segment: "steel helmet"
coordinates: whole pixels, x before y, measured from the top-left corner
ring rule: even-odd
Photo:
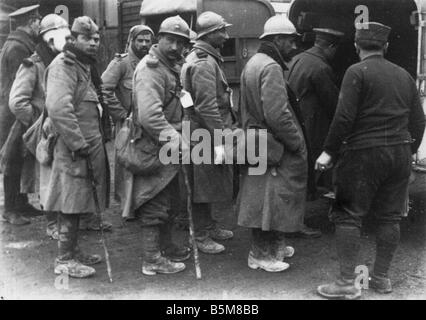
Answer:
[[[40,25],[40,32],[39,30],[40,35],[41,35],[51,30],[63,28],[68,28],[69,26],[66,20],[60,16],[56,14],[48,14],[41,20]]]
[[[264,33],[258,39],[262,39],[270,35],[278,35],[282,34],[287,35],[299,35],[297,32],[295,27],[292,22],[288,19],[286,15],[275,15],[267,20],[264,26]]]
[[[197,33],[195,31],[191,30],[190,31],[190,42],[194,44],[197,38]]]
[[[172,34],[180,36],[190,40],[190,29],[187,23],[178,15],[167,18],[163,21],[160,26],[158,34],[165,33]]]
[[[206,11],[201,14],[200,15],[197,20],[196,26],[197,32],[197,39],[198,39],[205,35],[220,29],[227,27],[232,26],[232,24],[227,23],[223,17],[215,13],[210,11]]]

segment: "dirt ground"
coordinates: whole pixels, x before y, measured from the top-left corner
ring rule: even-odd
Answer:
[[[249,231],[236,226],[236,217],[230,205],[215,208],[215,214],[222,219],[221,223],[234,231],[235,235],[233,239],[223,242],[226,248],[224,253],[217,255],[207,255],[200,253],[202,280],[196,280],[194,265],[192,258],[186,262],[187,269],[183,272],[173,275],[144,276],[141,272],[140,245],[140,228],[137,222],[122,223],[119,208],[115,202],[104,216],[113,223],[113,231],[106,234],[113,274],[113,283],[109,283],[105,263],[96,266],[97,274],[89,279],[70,279],[56,278],[53,272],[53,264],[57,248],[57,242],[48,238],[45,233],[45,217],[35,217],[29,226],[16,227],[6,223],[0,223],[0,299],[220,299],[321,299],[315,292],[316,287],[333,279],[338,271],[333,233],[327,218],[330,202],[324,198],[309,203],[307,215],[307,224],[313,227],[320,227],[325,234],[319,239],[288,239],[288,244],[294,246],[296,254],[286,261],[292,266],[282,273],[269,273],[257,270],[252,270],[247,267],[247,256],[249,248]],[[364,290],[362,299],[426,299],[426,173],[414,173],[415,179],[410,188],[411,209],[409,217],[404,219],[402,226],[401,244],[394,260],[391,275],[393,282],[394,292],[388,295],[380,295],[371,290]],[[362,244],[362,252],[359,263],[370,267],[374,261],[374,228],[367,227],[363,229]],[[92,253],[103,254],[99,232],[82,232],[80,238],[83,249]],[[187,241],[187,231],[175,230],[175,239],[181,243]],[[4,193],[0,190],[0,205]],[[4,186],[0,175],[0,189]],[[37,204],[37,200],[32,197],[32,203]]]

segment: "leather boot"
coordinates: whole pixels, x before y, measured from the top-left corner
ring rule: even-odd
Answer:
[[[391,281],[388,277],[375,276],[377,275],[373,274],[369,280],[369,287],[379,293],[383,294],[387,294],[392,292],[393,291]]]
[[[160,248],[160,230],[159,226],[143,226],[142,229],[142,256],[143,260],[142,269],[142,273],[146,275],[154,275],[158,273],[170,274],[179,272],[185,270],[185,264],[180,262],[173,262],[166,258],[161,255]]]
[[[338,299],[353,300],[361,298],[361,288],[356,288],[354,279],[345,279],[341,278],[330,284],[322,285],[317,288],[317,293],[323,297],[330,299]]]
[[[68,214],[58,213],[58,223],[59,235],[58,246],[59,252],[58,256],[55,260],[55,265],[54,274],[60,274],[65,273],[74,278],[86,278],[93,275],[97,272],[94,268],[87,266],[75,259],[75,252],[77,248],[78,230],[80,215],[76,214]]]
[[[355,269],[360,247],[360,230],[358,227],[349,225],[336,225],[336,244],[338,257],[340,265],[340,276],[338,280],[329,284],[319,286],[317,289],[318,294],[326,298],[333,299],[344,299],[351,300],[361,298],[361,288],[355,286]]]

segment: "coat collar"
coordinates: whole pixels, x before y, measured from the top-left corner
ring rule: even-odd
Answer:
[[[161,62],[163,64],[169,69],[173,72],[179,75],[180,73],[181,66],[183,65],[184,61],[183,57],[179,60],[175,62],[171,62],[159,49],[157,44],[151,47],[149,54],[159,59]]]
[[[224,60],[219,51],[214,48],[208,43],[202,40],[197,40],[195,44],[194,43],[194,48],[201,50],[212,56],[218,61],[222,63],[224,62]]]
[[[366,60],[367,59],[371,59],[375,58],[380,59],[384,58],[383,54],[381,53],[374,53],[369,55],[368,55],[364,57],[363,57],[362,61]]]
[[[304,52],[307,54],[309,54],[317,57],[324,61],[324,62],[328,63],[328,61],[326,57],[322,48],[315,46]]]
[[[18,29],[11,32],[8,37],[7,40],[13,40],[22,43],[29,51],[34,52],[36,44],[31,36],[23,30]]]

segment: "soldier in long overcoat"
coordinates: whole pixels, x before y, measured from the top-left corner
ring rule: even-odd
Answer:
[[[243,171],[237,204],[238,218],[238,225],[252,229],[252,245],[248,259],[248,264],[250,268],[256,269],[260,268],[270,272],[278,272],[286,269],[290,266],[281,260],[294,254],[294,248],[285,246],[284,233],[298,231],[303,223],[303,215],[305,210],[307,181],[307,151],[301,126],[297,116],[296,110],[292,107],[283,73],[291,52],[294,48],[294,38],[296,34],[296,29],[288,19],[282,16],[274,16],[265,23],[264,34],[260,37],[262,41],[259,50],[249,61],[243,71],[241,78],[241,102],[240,111],[241,123],[244,129],[249,129],[253,127],[266,129],[280,143],[284,146],[284,152],[280,164],[273,167],[269,166],[263,175],[250,175],[247,167]]]
[[[133,75],[137,65],[143,57],[147,54],[152,45],[154,38],[154,32],[148,26],[142,25],[136,25],[130,29],[128,39],[127,52],[116,55],[102,75],[102,79],[104,88],[105,101],[108,105],[112,119],[115,124],[116,134],[121,129],[123,121],[127,118],[130,113],[133,106],[132,99]],[[129,197],[131,197],[131,188],[128,187],[132,185],[132,175],[127,171],[115,160],[114,175],[114,192],[116,200],[120,201],[122,210]],[[129,212],[123,212],[123,217],[129,219],[134,218],[134,212],[130,209]]]
[[[38,12],[39,5],[35,5],[21,8],[9,15],[18,25],[17,29],[10,33],[0,53],[0,150],[3,146],[2,155],[4,162],[1,169],[4,175],[3,179],[4,189],[4,212],[2,218],[12,224],[19,225],[31,223],[29,220],[22,216],[24,212],[37,215],[38,211],[28,203],[27,195],[20,192],[20,180],[23,163],[22,158],[22,152],[23,148],[6,148],[5,143],[8,139],[14,145],[15,141],[22,135],[25,129],[19,122],[14,125],[15,117],[9,107],[9,96],[12,85],[19,67],[24,59],[30,57],[33,53],[35,49],[35,42],[39,32],[39,25],[41,17]],[[10,154],[5,154],[8,149]]]
[[[44,76],[45,69],[62,49],[65,44],[67,36],[71,35],[68,25],[65,19],[55,14],[49,14],[43,18],[40,24],[40,37],[43,39],[36,45],[35,52],[31,57],[24,59],[18,71],[10,92],[9,103],[10,109],[18,121],[22,123],[26,128],[33,124],[42,113],[45,108],[45,99]],[[23,166],[21,178],[21,193],[34,193],[39,191],[40,170],[48,177],[50,171],[49,168],[40,168],[38,163],[35,158],[35,154],[27,151],[23,160]],[[57,213],[46,211],[46,217],[48,221],[47,231],[47,235],[57,239]],[[22,148],[22,136],[15,141],[15,148]]]
[[[71,30],[75,41],[64,46],[64,52],[58,55],[47,68],[45,76],[46,96],[46,109],[53,128],[45,128],[56,132],[58,136],[54,149],[52,168],[52,172],[46,186],[43,186],[43,206],[46,210],[59,212],[59,228],[58,255],[55,261],[55,274],[67,273],[72,277],[87,277],[95,274],[95,269],[89,266],[101,261],[101,256],[83,254],[78,245],[78,229],[80,217],[85,214],[96,212],[92,182],[89,175],[89,164],[93,169],[93,175],[96,179],[96,190],[100,210],[104,211],[108,205],[109,189],[107,157],[102,134],[100,111],[98,107],[99,102],[96,87],[100,85],[100,77],[95,70],[96,56],[99,46],[99,38],[98,27],[89,17],[85,16],[75,19]]]
[[[183,111],[179,98],[181,93],[180,74],[183,61],[182,52],[189,39],[189,26],[179,15],[164,20],[160,26],[158,37],[158,44],[152,46],[148,55],[143,58],[136,68],[133,80],[136,118],[136,124],[142,131],[141,147],[156,153],[167,142],[161,140],[160,136],[169,137],[173,150],[178,151],[182,139],[181,135]],[[134,185],[132,195],[132,206],[135,210],[142,227],[142,272],[147,275],[154,275],[158,273],[176,273],[184,270],[186,265],[182,262],[190,257],[187,248],[174,245],[171,238],[171,229],[173,225],[173,220],[171,204],[173,198],[179,191],[178,175],[179,165],[171,163],[163,163],[159,169],[151,174],[135,175]]]
[[[182,69],[183,87],[192,94],[194,102],[194,113],[191,117],[191,132],[199,128],[207,129],[212,138],[211,149],[215,151],[215,157],[223,155],[222,144],[214,145],[214,130],[231,129],[235,121],[231,107],[231,91],[222,68],[224,60],[219,51],[229,36],[225,28],[231,26],[221,16],[211,12],[204,12],[197,18],[197,39],[192,51],[186,58],[187,62]],[[233,166],[220,163],[216,165],[213,159],[209,164],[192,164],[193,205],[195,234],[197,246],[202,252],[213,254],[223,252],[226,248],[213,240],[225,240],[233,237],[232,231],[220,228],[212,217],[211,204],[221,202],[231,202],[233,194]]]

